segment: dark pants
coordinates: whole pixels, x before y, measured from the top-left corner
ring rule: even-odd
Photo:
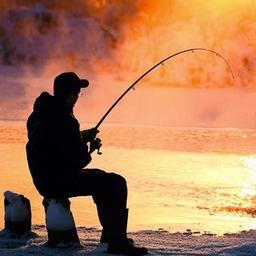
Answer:
[[[116,208],[126,208],[127,200],[127,189],[126,180],[121,176],[117,174],[113,173],[108,173],[104,171],[97,169],[82,169],[75,179],[74,183],[71,187],[67,188],[65,197],[87,196],[91,195],[95,203],[100,207],[107,208],[111,207]]]

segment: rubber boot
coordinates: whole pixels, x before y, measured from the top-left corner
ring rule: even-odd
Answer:
[[[97,205],[97,209],[98,215],[99,220],[102,227],[102,232],[100,240],[100,243],[108,243],[110,241],[110,237],[108,233],[106,227],[105,229],[106,224],[105,226],[106,220],[106,213],[107,209],[106,207],[102,207]],[[130,243],[134,244],[134,240],[130,238],[128,238],[128,239]]]
[[[98,215],[99,220],[102,227],[102,232],[100,240],[101,243],[108,243],[109,239],[109,235],[108,237],[105,227],[104,229],[105,225],[105,220],[106,216],[105,211],[106,211],[104,207],[101,207],[97,205],[97,209]]]
[[[127,231],[128,213],[128,209],[123,209],[115,208],[117,209],[112,209],[107,212],[106,215],[106,230],[108,233],[110,237],[107,253],[118,254],[123,254],[131,256],[139,256],[148,254],[148,252],[146,248],[142,247],[137,247],[132,244],[127,238],[127,234],[126,236]]]

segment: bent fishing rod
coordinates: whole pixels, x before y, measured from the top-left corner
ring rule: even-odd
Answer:
[[[121,95],[112,105],[106,112],[100,120],[95,127],[97,130],[99,127],[105,119],[113,109],[121,100],[131,89],[134,89],[134,86],[148,74],[157,67],[162,64],[166,61],[176,56],[187,52],[202,51],[206,51],[214,54],[218,57],[219,57],[224,61],[232,75],[232,76],[235,81],[235,77],[230,65],[226,59],[219,53],[213,50],[204,48],[189,48],[191,49],[186,49],[175,53],[165,58],[153,66],[143,74],[133,83],[124,91]]]

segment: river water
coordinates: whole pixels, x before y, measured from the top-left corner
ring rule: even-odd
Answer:
[[[94,155],[93,160],[89,167],[96,167],[107,171],[116,172],[126,177],[129,189],[128,205],[130,209],[129,230],[164,229],[172,232],[190,230],[220,234],[256,228],[255,216],[256,196],[256,131],[252,130],[230,129],[180,128],[126,125],[104,125],[99,135],[103,141],[102,155]],[[0,188],[0,204],[2,208],[0,212],[0,226],[3,227],[3,192],[9,190],[23,194],[30,199],[32,207],[32,217],[33,224],[44,224],[44,213],[41,196],[37,192],[34,187],[27,167],[25,151],[26,137],[25,122],[2,122],[0,124],[0,173],[1,177]],[[91,197],[72,198],[72,210],[77,226],[99,226],[96,213],[96,209]],[[84,128],[89,125],[82,125]]]

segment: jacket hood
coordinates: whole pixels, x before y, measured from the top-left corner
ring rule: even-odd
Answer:
[[[72,108],[68,107],[63,100],[61,100],[51,95],[47,92],[42,92],[41,94],[36,100],[34,104],[34,112],[38,113],[39,114],[54,114],[57,112],[61,113],[66,112],[72,112]]]

